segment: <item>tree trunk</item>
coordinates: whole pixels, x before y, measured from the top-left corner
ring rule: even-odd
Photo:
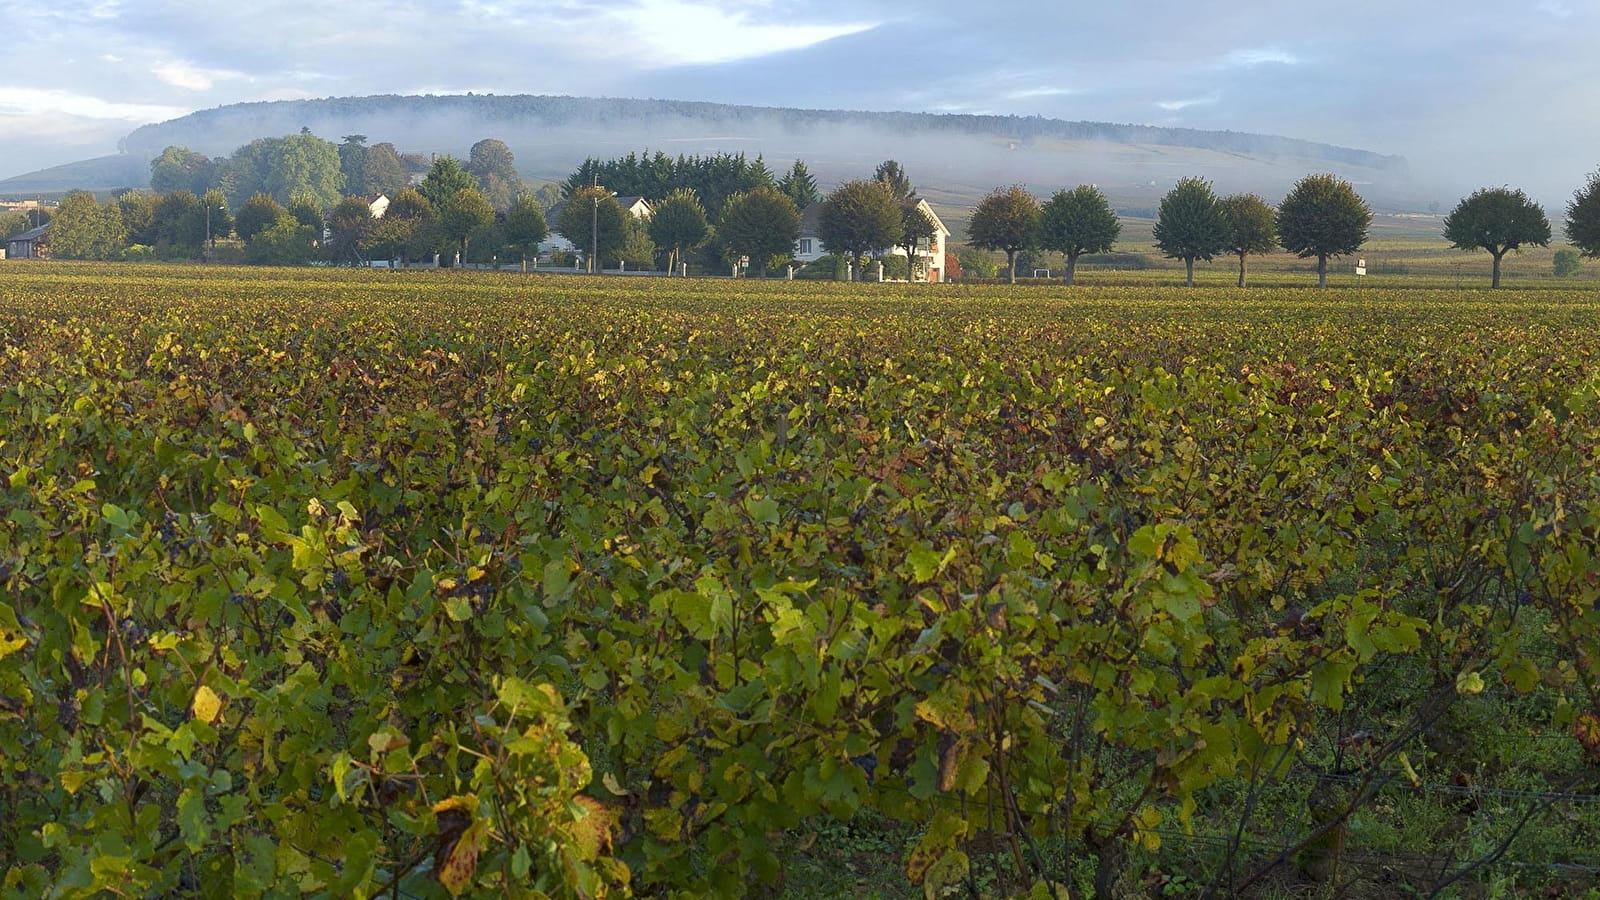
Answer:
[[[1242,288],[1246,287],[1246,253],[1241,252],[1237,254],[1239,259],[1239,264],[1238,287]]]
[[[1066,269],[1064,282],[1068,286],[1072,286],[1075,282],[1075,269],[1077,258],[1077,254],[1068,254],[1066,257]]]
[[[1492,281],[1491,289],[1498,289],[1501,284],[1501,263],[1504,251],[1497,252],[1491,251],[1493,258]]]
[[[1194,257],[1185,257],[1186,267],[1186,286],[1191,288],[1195,286],[1194,279]]]
[[[1014,285],[1016,282],[1016,255],[1017,251],[1012,250],[1008,250],[1008,277],[1009,283]]]
[[[1092,829],[1085,833],[1085,841],[1095,858],[1095,869],[1093,883],[1093,900],[1117,900],[1118,894],[1117,887],[1127,863],[1127,848],[1123,840],[1114,834],[1108,835],[1097,834]]]
[[[1317,271],[1318,273],[1318,288],[1327,288],[1327,258],[1326,254],[1319,254],[1319,259]]]

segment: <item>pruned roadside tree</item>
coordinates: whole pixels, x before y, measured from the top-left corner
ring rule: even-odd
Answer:
[[[414,255],[431,252],[427,245],[435,216],[432,206],[416,189],[404,188],[394,196],[383,217],[375,220],[368,230],[367,248],[383,253],[386,259],[399,261],[403,267]]]
[[[799,234],[800,214],[792,200],[774,186],[760,185],[750,190],[733,195],[728,201],[718,228],[718,235],[732,254],[749,256],[756,267],[760,277],[766,277],[769,264],[773,257],[791,255]]]
[[[1015,285],[1017,254],[1034,243],[1040,214],[1039,201],[1020,184],[1004,188],[997,188],[983,198],[975,209],[968,225],[969,242],[977,248],[1006,252],[1007,257],[1008,281]]]
[[[1444,220],[1444,236],[1455,248],[1469,251],[1479,249],[1487,250],[1493,258],[1491,288],[1500,288],[1502,258],[1508,252],[1517,250],[1523,245],[1548,246],[1551,236],[1551,226],[1542,208],[1521,190],[1502,187],[1480,189],[1462,200]]]
[[[605,187],[581,186],[572,193],[560,214],[555,229],[586,256],[591,273],[602,271],[594,257],[604,258],[613,257],[621,250],[625,242],[625,218],[627,214],[618,203],[614,195]]]
[[[323,246],[330,261],[340,265],[356,265],[363,262],[362,249],[374,221],[369,203],[362,196],[350,195],[342,199],[329,214],[327,222],[328,235]]]
[[[896,245],[905,252],[907,263],[907,282],[917,282],[919,250],[924,243],[931,249],[937,229],[934,221],[921,207],[920,200],[908,199],[901,203],[902,225],[902,234]]]
[[[900,209],[889,189],[878,180],[847,182],[828,195],[820,210],[819,235],[825,249],[830,252],[853,257],[855,278],[863,278],[864,259],[868,255],[881,253],[898,243],[903,225]]]
[[[439,211],[438,218],[440,229],[446,238],[457,244],[461,258],[465,260],[470,239],[478,232],[494,222],[494,211],[487,197],[476,187],[460,190],[447,201]]]
[[[529,254],[537,257],[539,245],[549,236],[549,228],[541,206],[532,195],[524,193],[518,195],[506,214],[503,228],[506,243],[521,252],[524,271]]]
[[[280,216],[287,214],[283,206],[270,195],[263,192],[254,194],[240,207],[234,223],[234,231],[240,239],[246,242],[253,240],[259,233],[272,226]]]
[[[1219,201],[1227,229],[1226,249],[1239,259],[1238,287],[1246,287],[1248,255],[1270,252],[1277,248],[1277,213],[1265,200],[1255,194],[1228,195]]]
[[[1209,181],[1191,175],[1181,179],[1161,200],[1153,233],[1156,244],[1168,258],[1183,259],[1186,267],[1186,286],[1194,288],[1194,264],[1196,260],[1209,261],[1228,247],[1228,229],[1222,210]]]
[[[707,239],[708,227],[705,211],[694,191],[686,187],[672,190],[657,206],[649,224],[650,236],[657,246],[665,248],[669,251],[669,274],[674,274],[685,252],[700,246]]]
[[[1600,258],[1600,170],[1588,176],[1585,185],[1577,190],[1566,208],[1567,221],[1565,227],[1565,232],[1570,243],[1577,247],[1584,256]]]
[[[1075,268],[1079,257],[1085,254],[1109,252],[1120,234],[1120,224],[1103,193],[1092,185],[1081,185],[1071,191],[1058,190],[1041,207],[1037,239],[1039,248],[1061,252],[1066,260],[1064,281],[1068,286],[1075,283]]]
[[[1298,181],[1278,207],[1279,245],[1303,258],[1317,257],[1318,288],[1327,288],[1327,259],[1356,252],[1366,240],[1372,219],[1371,210],[1349,182],[1330,174],[1308,175]]]

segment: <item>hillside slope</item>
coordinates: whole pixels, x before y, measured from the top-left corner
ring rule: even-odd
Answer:
[[[120,143],[125,158],[150,159],[168,145],[182,145],[212,156],[226,155],[254,138],[294,133],[304,128],[334,141],[347,134],[365,134],[371,142],[390,141],[403,150],[465,155],[472,142],[490,136],[507,142],[526,177],[562,179],[587,156],[608,158],[634,151],[664,151],[670,155],[739,152],[763,156],[780,173],[793,159],[802,158],[824,186],[868,175],[883,158],[898,159],[924,191],[961,203],[999,184],[1022,182],[1041,195],[1074,183],[1097,183],[1121,206],[1149,206],[1180,176],[1197,174],[1214,180],[1220,192],[1251,190],[1274,198],[1307,171],[1333,171],[1362,185],[1370,200],[1394,203],[1406,195],[1409,177],[1404,159],[1363,150],[1276,136],[1024,117],[793,109],[682,101],[472,94],[445,96],[377,96],[233,104],[138,128]]]

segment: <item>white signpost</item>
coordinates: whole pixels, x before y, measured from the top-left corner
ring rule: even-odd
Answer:
[[[1363,258],[1358,258],[1355,270],[1355,274],[1359,277],[1364,277],[1367,273],[1366,260]]]

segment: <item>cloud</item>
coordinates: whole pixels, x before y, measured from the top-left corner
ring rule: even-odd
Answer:
[[[1276,47],[1261,47],[1237,49],[1226,55],[1223,61],[1225,65],[1250,68],[1267,64],[1290,65],[1298,65],[1303,61],[1292,53]]]
[[[53,112],[78,119],[115,120],[130,122],[145,122],[171,118],[188,112],[185,107],[165,105],[115,102],[68,91],[22,87],[12,87],[0,94],[0,119],[19,116],[46,117]]]
[[[1217,104],[1221,95],[1214,93],[1206,96],[1184,99],[1161,101],[1154,103],[1158,108],[1170,112],[1175,112],[1199,106],[1209,106]]]
[[[210,69],[202,68],[181,60],[161,61],[152,67],[152,72],[163,82],[172,86],[192,91],[209,91],[218,81],[245,77],[241,73],[218,69]]]
[[[862,32],[874,27],[874,23],[848,22],[831,25],[805,24],[773,24],[763,21],[770,12],[758,4],[722,5],[688,0],[637,0],[632,5],[602,14],[602,23],[610,32],[621,31],[648,50],[634,60],[646,69],[677,65],[710,64],[763,56],[812,46],[833,39]],[[629,48],[628,42],[612,42],[619,52]]]

